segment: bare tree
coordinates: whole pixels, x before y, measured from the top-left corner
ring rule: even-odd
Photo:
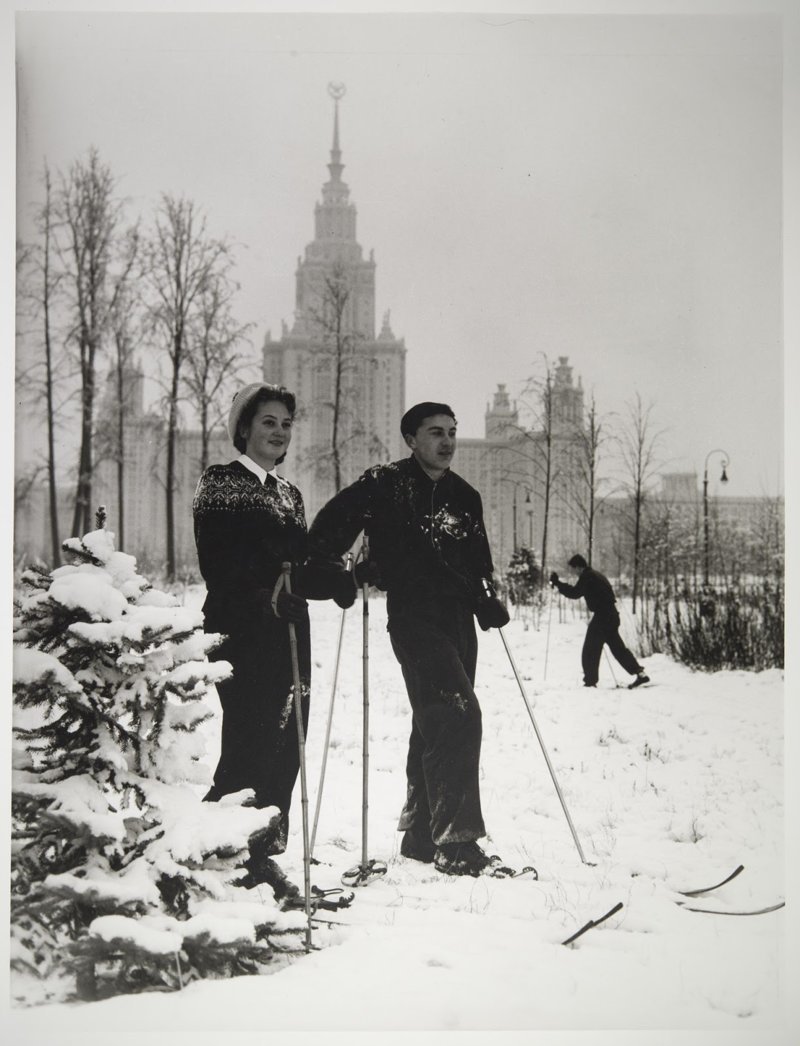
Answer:
[[[165,485],[166,505],[167,573],[170,580],[176,576],[175,526],[176,447],[179,424],[179,402],[186,359],[190,344],[192,321],[202,296],[217,273],[224,272],[230,248],[227,242],[208,237],[205,217],[199,214],[192,201],[163,193],[152,234],[145,246],[145,274],[151,291],[150,318],[153,331],[159,337],[167,359],[166,400],[167,423],[166,440],[167,455]]]
[[[247,335],[253,324],[239,325],[234,319],[231,306],[234,294],[239,286],[230,280],[227,265],[212,273],[199,295],[196,311],[189,324],[189,347],[184,383],[197,410],[200,424],[201,448],[199,466],[202,473],[208,466],[211,433],[225,420],[229,398],[225,394],[243,366],[242,356],[234,350]]]
[[[309,317],[322,346],[318,354],[330,369],[330,397],[314,404],[315,410],[321,407],[330,411],[331,422],[330,441],[325,447],[316,447],[311,450],[317,464],[317,474],[330,476],[336,493],[344,486],[344,462],[347,446],[354,441],[365,441],[373,455],[380,455],[383,446],[374,434],[368,434],[362,422],[358,420],[352,404],[356,389],[354,384],[350,379],[359,366],[375,366],[375,359],[357,351],[364,337],[355,329],[351,314],[351,287],[346,267],[340,259],[323,276],[322,294],[319,306],[309,310]]]
[[[115,239],[121,217],[122,203],[114,198],[116,186],[109,167],[101,162],[97,150],[91,147],[86,161],[76,161],[62,180],[56,203],[56,212],[64,228],[66,242],[59,245],[58,250],[64,270],[64,278],[69,287],[69,307],[72,319],[69,341],[76,346],[80,376],[80,444],[72,535],[77,536],[93,526],[92,509],[93,450],[97,362],[114,303],[109,284],[110,271],[114,261]]]
[[[533,391],[538,395],[539,407],[536,430],[519,429],[524,441],[534,444],[533,464],[542,494],[542,509],[541,576],[543,583],[547,576],[547,562],[550,518],[557,481],[561,472],[557,452],[556,411],[553,368],[548,358],[544,356],[544,377],[540,379],[529,379],[525,391]]]
[[[546,579],[549,549],[551,516],[556,499],[559,485],[568,473],[569,454],[576,438],[574,427],[565,424],[559,411],[554,369],[544,355],[544,376],[529,378],[523,389],[523,396],[537,404],[528,409],[533,422],[528,426],[516,420],[516,412],[496,428],[494,438],[502,442],[492,448],[493,467],[498,474],[500,484],[509,483],[514,487],[513,517],[515,534],[517,527],[517,495],[519,487],[524,487],[541,501],[542,534],[540,551],[541,559],[541,578]]]
[[[19,375],[20,387],[33,392],[35,399],[43,399],[45,406],[47,438],[46,466],[48,489],[48,510],[52,561],[55,568],[61,564],[61,538],[58,513],[56,443],[56,419],[61,405],[56,394],[57,370],[53,347],[52,313],[60,275],[53,270],[54,209],[52,181],[49,168],[45,162],[43,178],[45,198],[35,217],[37,229],[41,239],[39,243],[22,247],[18,254],[18,275],[21,279],[21,298],[34,308],[41,326],[42,356]],[[34,480],[23,485],[21,492],[24,497],[28,497]],[[40,472],[37,468],[32,475],[36,480]]]
[[[774,577],[779,583],[783,579],[785,567],[785,537],[784,500],[780,497],[763,496],[761,509],[752,529],[753,553],[751,560],[755,572],[760,572],[765,577]]]
[[[98,462],[102,456],[110,458],[116,463],[117,483],[117,514],[115,529],[119,548],[125,548],[125,476],[126,430],[131,404],[131,372],[136,342],[136,332],[141,319],[138,313],[138,299],[134,292],[135,279],[142,274],[137,270],[140,248],[139,226],[134,226],[126,233],[121,250],[123,261],[122,269],[112,280],[112,306],[108,322],[112,361],[111,378],[111,393],[105,414],[99,421],[96,442]]]
[[[33,464],[27,468],[16,473],[14,479],[14,507],[15,511],[28,500],[34,487],[37,485],[43,472],[46,470],[46,466],[39,464]]]
[[[627,416],[625,426],[618,438],[622,461],[622,482],[629,498],[630,507],[629,524],[632,534],[633,557],[632,592],[632,609],[635,614],[641,586],[641,556],[645,505],[648,497],[649,487],[657,468],[656,453],[661,433],[653,432],[651,418],[653,404],[644,405],[638,391],[633,401],[627,404]]]
[[[591,567],[593,557],[595,525],[597,513],[604,499],[600,494],[601,483],[600,468],[601,448],[607,440],[604,421],[598,411],[595,397],[592,393],[581,425],[577,426],[575,434],[577,448],[576,459],[576,480],[570,488],[571,507],[586,538],[587,560]]]

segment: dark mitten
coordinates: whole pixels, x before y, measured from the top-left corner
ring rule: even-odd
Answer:
[[[352,575],[337,557],[327,560],[313,559],[306,562],[301,571],[296,590],[300,594],[310,599],[319,600],[333,599],[343,610],[353,605],[356,593]]]
[[[552,572],[549,577],[549,581],[551,585],[555,586],[559,580],[559,576],[556,572]]]
[[[362,560],[356,564],[354,572],[356,581],[359,586],[368,585],[380,588],[382,584],[379,570],[377,564],[372,560]]]
[[[337,605],[342,609],[346,609],[352,606],[355,601],[356,595],[356,589],[354,581],[353,574],[348,571],[342,570],[335,573],[332,578],[332,596]]]
[[[476,606],[475,613],[478,623],[482,630],[486,631],[491,628],[503,628],[510,620],[508,612],[502,602],[494,596],[488,596],[479,600]]]
[[[303,597],[284,591],[280,591],[273,604],[273,610],[276,616],[296,624],[305,621],[308,616],[308,604]]]

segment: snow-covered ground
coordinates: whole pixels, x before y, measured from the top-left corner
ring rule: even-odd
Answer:
[[[54,1041],[46,1032],[57,1027],[60,1041],[104,1041],[103,1028],[128,1036],[193,1029],[220,1042],[237,1031],[365,1031],[370,1042],[381,1032],[560,1029],[665,1029],[743,1033],[746,1042],[800,1042],[785,1037],[784,1008],[796,990],[785,975],[786,908],[753,918],[703,914],[681,908],[679,891],[711,885],[744,863],[737,879],[695,903],[736,913],[785,899],[783,795],[783,676],[781,672],[699,674],[658,655],[645,660],[654,685],[633,692],[615,687],[611,666],[604,656],[598,690],[581,687],[580,650],[586,620],[571,605],[534,625],[516,619],[504,630],[589,865],[582,864],[498,632],[481,633],[477,690],[483,709],[482,800],[489,837],[484,846],[515,866],[536,865],[539,881],[442,877],[430,867],[400,858],[396,822],[405,794],[404,762],[410,715],[400,672],[387,639],[384,602],[370,600],[370,759],[369,856],[388,862],[388,875],[359,890],[349,911],[321,914],[332,923],[315,931],[320,950],[282,964],[273,975],[193,984],[178,993],[125,996],[94,1004],[39,1007],[13,1014],[14,1042]],[[315,849],[314,883],[330,887],[361,858],[362,619],[358,605],[347,614],[325,787]],[[313,821],[340,613],[333,604],[313,604],[313,705],[307,748],[310,816]],[[281,862],[293,878],[303,883],[299,784],[290,847]],[[618,903],[622,910],[568,948],[559,942]],[[209,768],[215,765],[218,723],[209,728]],[[189,589],[186,602],[199,605],[202,589]],[[628,614],[623,629],[635,644]],[[617,681],[629,679],[614,662]]]

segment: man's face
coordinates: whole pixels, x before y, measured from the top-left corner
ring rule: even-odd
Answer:
[[[446,414],[439,414],[424,418],[415,435],[405,435],[406,442],[419,462],[428,472],[440,474],[450,467],[456,446],[456,423],[454,418]]]

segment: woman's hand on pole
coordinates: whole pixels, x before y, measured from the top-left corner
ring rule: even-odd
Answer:
[[[302,597],[283,590],[279,592],[273,603],[273,611],[276,616],[295,624],[301,623],[308,619],[308,605],[306,600]]]

